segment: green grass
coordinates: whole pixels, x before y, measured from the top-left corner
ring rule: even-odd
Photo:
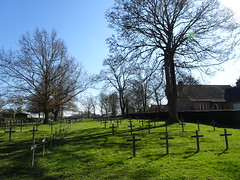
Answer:
[[[157,127],[151,129],[151,134],[148,134],[148,130],[143,128],[137,120],[133,120],[134,128],[134,132],[141,141],[136,141],[136,157],[132,158],[132,143],[126,140],[132,138],[128,128],[129,124],[128,120],[124,120],[113,136],[110,127],[111,123],[107,123],[107,127],[105,130],[104,125],[94,120],[88,119],[69,125],[63,123],[61,128],[65,130],[57,134],[50,149],[50,127],[47,125],[41,125],[36,133],[36,141],[37,147],[35,155],[36,160],[33,168],[31,164],[32,153],[30,148],[32,144],[32,132],[28,132],[33,126],[23,127],[23,132],[20,132],[20,127],[15,127],[11,142],[8,142],[8,133],[4,133],[4,130],[0,128],[0,179],[82,179],[86,180],[103,179],[121,179],[132,180],[130,179],[143,180],[147,179],[156,180],[166,179],[197,180],[213,180],[240,179],[240,129],[227,128],[228,133],[232,134],[229,138],[229,149],[225,151],[225,144],[224,137],[219,136],[224,132],[224,128],[217,128],[214,132],[213,127],[205,125],[201,125],[200,135],[204,135],[200,140],[200,151],[196,153],[196,139],[190,137],[194,135],[197,128],[196,124],[187,123],[183,133],[179,124],[173,124],[168,129],[169,133],[169,137],[175,137],[169,141],[169,149],[170,153],[166,156],[166,151],[165,140],[161,140],[160,137],[164,137],[165,127],[161,127],[161,122],[157,123]],[[42,155],[42,146],[41,141],[44,134],[47,138],[46,151],[44,158]],[[61,123],[54,125],[54,131],[59,132]],[[62,140],[61,135],[65,135]]]

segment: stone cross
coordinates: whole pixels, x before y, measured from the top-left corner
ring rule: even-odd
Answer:
[[[118,119],[116,120],[117,126],[118,127],[120,126],[118,125],[122,122]]]
[[[20,125],[20,132],[22,132],[22,128],[24,125],[23,124],[23,120],[21,120],[20,123],[19,127]]]
[[[106,127],[106,123],[109,123],[106,121],[107,120],[103,121],[104,125],[105,129]]]
[[[217,122],[214,121],[214,119],[211,123],[214,129],[215,132],[215,129]]]
[[[183,120],[180,122],[180,124],[182,127],[182,132],[184,132],[184,126],[185,124]]]
[[[228,143],[228,136],[231,136],[233,134],[227,134],[227,130],[225,128],[224,130],[224,134],[220,134],[220,136],[225,136],[226,150],[229,148]]]
[[[168,125],[166,123],[165,126],[166,132],[168,132]]]
[[[196,135],[195,136],[191,136],[192,138],[195,137],[196,139],[197,148],[197,152],[199,152],[200,148],[199,139],[199,137],[205,137],[203,135],[199,135],[198,132],[198,130],[196,130]]]
[[[33,145],[31,147],[32,152],[33,150],[32,159],[32,166],[34,166],[34,159],[36,146],[35,141],[35,139],[33,139]]]
[[[12,133],[16,132],[11,130],[13,129],[11,127],[9,131],[5,131],[5,133],[9,133],[9,141],[11,141],[12,137]]]
[[[45,149],[46,139],[44,134],[42,141],[43,147],[43,158],[45,154]]]
[[[49,123],[49,125],[51,129],[50,128],[51,132],[51,136],[53,132],[53,125],[54,125],[52,121]]]
[[[112,133],[114,136],[115,132],[115,129],[118,127],[113,125],[115,124],[113,122],[112,126],[108,127],[111,128],[112,128]]]
[[[129,121],[130,125],[132,123],[132,119],[129,119],[128,123]]]
[[[127,127],[130,127],[131,136],[133,131],[133,127],[134,127],[136,126],[132,125],[132,122],[130,122],[130,126]]]
[[[140,121],[142,124],[142,128],[144,125],[144,119],[141,119]]]
[[[29,130],[31,132],[32,131],[33,134],[32,139],[36,138],[35,137],[35,131],[39,131],[37,129],[36,130],[34,126],[32,130]]]
[[[198,120],[196,123],[198,127],[198,131],[200,131],[200,122]]]
[[[127,141],[132,141],[132,145],[133,155],[134,158],[136,155],[136,146],[135,142],[137,141],[141,141],[141,139],[137,139],[135,138],[135,134],[132,134],[132,139],[128,139]]]
[[[53,141],[52,143],[53,139],[53,134],[51,134],[50,137],[50,148],[54,147],[53,146]]]
[[[150,120],[148,120],[148,125],[144,125],[148,127],[148,131],[150,135],[151,126],[153,125],[150,124]]]
[[[167,130],[165,133],[165,137],[163,138],[159,138],[162,139],[166,140],[166,154],[169,154],[169,144],[168,140],[171,139],[175,139],[173,137],[169,137],[168,134]]]

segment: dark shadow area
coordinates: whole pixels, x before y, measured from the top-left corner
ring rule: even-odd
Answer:
[[[191,158],[192,157],[196,155],[199,151],[195,151],[194,153],[183,157],[185,159]]]
[[[190,111],[178,112],[178,115],[179,119],[183,119],[185,122],[196,123],[198,120],[200,124],[210,125],[213,120],[217,123],[216,126],[217,127],[234,128],[239,129],[240,127],[240,111],[226,110],[222,110],[220,111]],[[165,119],[168,119],[168,112],[162,112],[158,113],[145,113],[131,114],[127,115],[132,119],[153,119],[151,120],[157,119],[161,122],[162,121],[163,123]]]
[[[224,154],[226,154],[228,149],[226,149],[220,153],[216,153],[216,155],[220,156]]]

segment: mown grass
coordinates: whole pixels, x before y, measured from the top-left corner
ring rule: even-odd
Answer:
[[[52,149],[50,146],[50,127],[47,125],[41,125],[35,135],[37,146],[35,157],[36,158],[35,165],[31,166],[32,153],[30,148],[32,144],[32,132],[28,132],[33,126],[23,127],[23,132],[20,132],[20,127],[15,127],[11,142],[8,142],[8,133],[4,133],[4,129],[0,129],[0,179],[82,179],[86,180],[101,179],[133,179],[142,180],[149,179],[153,180],[158,179],[172,179],[201,180],[210,179],[215,180],[240,179],[240,131],[236,128],[227,128],[228,133],[233,135],[228,137],[229,141],[229,149],[225,150],[225,143],[224,138],[219,135],[223,133],[224,128],[218,128],[214,131],[212,126],[202,125],[199,134],[205,136],[200,139],[200,151],[196,153],[196,139],[190,137],[194,135],[197,128],[196,124],[187,123],[183,133],[180,124],[174,124],[168,127],[169,137],[175,137],[169,141],[169,149],[170,153],[167,156],[165,141],[159,138],[164,137],[165,127],[161,126],[164,122],[158,122],[157,127],[153,127],[150,134],[137,120],[133,120],[134,132],[141,141],[136,141],[136,157],[132,158],[132,143],[126,140],[132,138],[128,128],[129,124],[128,120],[124,120],[117,129],[114,136],[112,133],[110,121],[105,130],[104,125],[95,120],[87,119],[71,125],[65,123],[61,123],[54,125],[55,136]],[[46,151],[44,158],[42,155],[42,145],[41,141],[44,134],[47,138]],[[61,133],[59,132],[61,126]]]

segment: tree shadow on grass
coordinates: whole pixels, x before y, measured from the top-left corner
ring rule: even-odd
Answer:
[[[32,153],[30,147],[32,145],[29,140],[23,140],[25,141],[20,141],[8,143],[6,143],[0,148],[1,154],[1,159],[3,163],[3,164],[0,165],[1,172],[0,170],[0,177],[4,179],[10,178],[21,179],[36,179],[39,177],[43,177],[44,173],[46,170],[39,166],[38,167],[37,162],[33,168],[31,165]]]
[[[185,159],[186,159],[190,158],[194,156],[198,153],[200,152],[198,151],[196,151],[193,153],[183,157]]]
[[[155,155],[156,156],[150,155],[146,155],[143,157],[148,159],[149,160],[145,163],[149,164],[147,163],[153,163],[151,162],[157,161],[162,158],[169,156],[171,154],[164,153],[166,154],[160,154],[159,156]]]

